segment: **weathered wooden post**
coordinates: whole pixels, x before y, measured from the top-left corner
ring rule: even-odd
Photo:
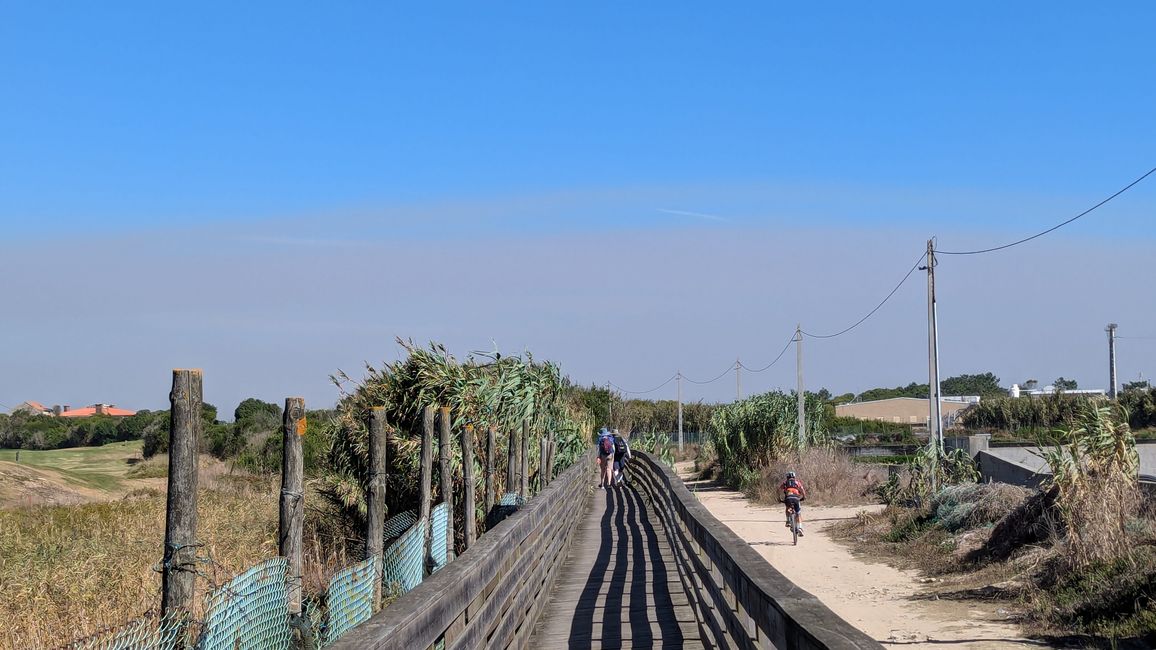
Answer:
[[[547,438],[544,434],[539,440],[539,457],[538,480],[538,486],[537,488],[539,493],[546,488],[547,480],[547,466],[548,442]]]
[[[528,483],[529,479],[528,473],[529,465],[529,450],[530,424],[528,420],[523,420],[522,427],[519,456],[520,474],[519,493],[524,499],[529,495]]]
[[[509,493],[513,492],[517,492],[518,466],[518,433],[516,428],[510,427],[510,435],[506,435],[506,449],[508,458],[506,460],[506,479],[505,492]]]
[[[474,478],[474,425],[467,425],[463,428],[462,437],[462,456],[464,491],[463,517],[464,533],[464,548],[468,549],[473,545],[476,539],[475,489]]]
[[[420,505],[419,515],[424,527],[424,537],[423,556],[428,567],[431,556],[431,528],[432,470],[432,443],[434,435],[434,425],[435,411],[433,406],[426,406],[423,411],[421,453],[420,460],[421,464],[420,475],[419,497]]]
[[[546,482],[549,483],[554,480],[554,448],[557,443],[554,439],[554,434],[550,434],[550,439],[546,444]]]
[[[440,486],[442,501],[446,504],[447,512],[446,539],[447,555],[445,559],[447,563],[454,558],[454,508],[451,454],[451,408],[443,405],[440,409],[439,426],[439,464]]]
[[[194,595],[196,572],[196,535],[197,529],[198,441],[202,431],[203,375],[200,369],[174,369],[172,379],[170,421],[169,463],[165,538],[163,563],[161,616],[189,611]]]
[[[373,610],[380,609],[382,575],[383,567],[382,558],[384,542],[384,532],[387,454],[387,425],[384,406],[372,408],[369,429],[370,481],[367,509],[366,559],[377,555],[378,559],[375,574]]]
[[[302,582],[303,576],[302,547],[304,508],[302,438],[307,427],[303,397],[290,397],[285,400],[283,419],[283,455],[279,518],[279,554],[287,559],[288,608],[291,628],[300,630],[303,637],[308,633],[300,628],[308,622],[302,618]]]
[[[496,436],[496,429],[493,425],[488,428],[486,455],[485,480],[485,492],[484,499],[486,516],[488,517],[493,508],[495,500],[494,493],[496,489],[495,472]]]

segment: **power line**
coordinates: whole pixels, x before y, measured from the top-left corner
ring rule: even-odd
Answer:
[[[1093,206],[1071,218],[1043,231],[1017,241],[1003,245],[984,249],[965,251],[936,251],[937,253],[947,255],[971,255],[987,253],[1001,250],[1025,243],[1052,232],[1081,218],[1094,211],[1130,189],[1151,175],[1156,172],[1156,166],[1124,187]]]
[[[740,367],[753,373],[759,373],[767,370],[776,364],[783,356],[787,350],[795,340],[793,333],[792,335],[782,349],[775,359],[765,366],[758,369],[753,369],[746,366],[745,364],[739,363]]]
[[[712,383],[721,379],[727,375],[737,367],[732,363],[724,372],[710,380],[704,381],[698,381],[691,379],[685,375],[682,376],[683,379],[693,384],[704,385]]]
[[[814,334],[806,331],[802,331],[803,335],[811,338],[820,339],[826,339],[838,337],[854,329],[867,320],[886,304],[920,266],[928,254],[924,252],[902,279],[891,291],[877,306],[856,322],[848,327],[838,332],[830,334]]]
[[[631,391],[611,382],[607,382],[609,383],[620,391],[625,394],[631,394],[638,395],[652,393],[662,388],[675,379],[679,375],[676,373],[654,388],[643,391]]]

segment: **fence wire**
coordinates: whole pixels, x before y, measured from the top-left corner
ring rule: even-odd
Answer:
[[[177,647],[182,631],[182,619],[175,617],[167,617],[163,620],[153,613],[146,615],[118,628],[113,628],[63,646],[62,650],[173,650]]]
[[[388,594],[399,594],[408,592],[421,583],[424,569],[424,546],[425,524],[424,520],[420,520],[385,549],[383,556],[383,591]]]
[[[448,507],[446,503],[442,502],[433,507],[431,514],[431,534],[430,555],[432,563],[431,573],[439,570],[445,566],[448,560],[448,542],[447,538],[448,518]]]
[[[287,560],[281,556],[258,564],[209,594],[206,600],[206,618],[196,650],[233,650],[238,647],[255,650],[283,650],[288,648],[291,635],[288,610]]]
[[[330,582],[326,594],[326,615],[322,638],[322,647],[332,644],[349,630],[370,618],[373,612],[376,574],[379,558],[375,556],[339,572]]]
[[[205,620],[193,621],[182,615],[163,620],[151,613],[117,628],[110,629],[63,646],[61,650],[252,650],[288,650],[292,637],[288,608],[289,584],[302,578],[287,575],[288,560],[279,556],[256,565],[209,594],[205,600]],[[401,594],[416,588],[423,579],[426,559],[424,545],[427,526],[431,534],[430,558],[435,572],[448,563],[450,543],[447,537],[450,512],[446,504],[442,503],[433,507],[429,521],[419,519],[414,511],[400,512],[385,523],[384,535],[387,545],[383,554],[347,568],[332,578],[325,593],[304,598],[303,611],[312,630],[315,648],[323,648],[333,644],[346,632],[372,617],[376,569],[381,561],[383,594]],[[514,492],[502,496],[499,510],[512,511],[525,504],[525,499]]]

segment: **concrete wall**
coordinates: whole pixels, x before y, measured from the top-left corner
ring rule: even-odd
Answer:
[[[1032,488],[1039,488],[1041,483],[1048,477],[1048,472],[1040,472],[1021,464],[1003,458],[989,451],[982,451],[976,456],[982,481],[987,482],[995,481]]]

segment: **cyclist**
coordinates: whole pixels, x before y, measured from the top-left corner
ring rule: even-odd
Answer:
[[[786,509],[785,514],[788,519],[785,525],[789,528],[790,526],[789,517],[792,510],[795,514],[796,523],[799,535],[803,536],[803,530],[801,516],[801,503],[806,497],[805,489],[801,481],[798,480],[794,471],[788,471],[785,480],[780,486],[780,490]]]

